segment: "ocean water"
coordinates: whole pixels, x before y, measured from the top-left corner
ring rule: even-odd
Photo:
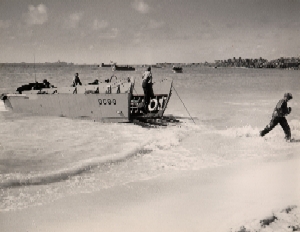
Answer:
[[[238,163],[247,160],[256,160],[280,157],[298,156],[300,146],[300,72],[289,70],[245,69],[235,69],[185,68],[183,74],[173,74],[169,69],[153,69],[154,80],[168,78],[173,80],[174,90],[165,114],[177,117],[181,123],[159,128],[144,128],[131,124],[105,123],[56,117],[42,117],[26,116],[5,111],[1,101],[0,105],[0,211],[18,210],[36,205],[47,204],[60,198],[76,194],[93,192],[136,181],[142,181],[170,173],[191,170],[199,170]],[[29,69],[0,69],[0,93],[13,91],[20,85],[34,80],[34,76],[40,81],[45,78],[57,86],[70,84],[73,72],[79,72],[83,83],[92,82],[95,78],[106,79],[112,75],[111,70],[63,70],[38,70],[34,73]],[[293,143],[285,143],[283,130],[278,126],[263,138],[258,136],[259,131],[268,124],[275,105],[285,92],[291,92],[295,98],[287,104],[294,110],[287,118],[292,131]],[[140,84],[141,70],[133,72],[115,72],[117,76],[132,76],[136,78],[136,84]]]

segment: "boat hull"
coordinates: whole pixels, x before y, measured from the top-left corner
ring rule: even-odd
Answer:
[[[7,97],[4,101],[6,108],[16,113],[21,113],[39,116],[56,116],[74,118],[86,118],[99,121],[108,122],[126,122],[130,120],[129,113],[129,103],[131,96],[130,92],[125,94],[6,94]]]
[[[25,85],[17,89],[18,93],[10,94],[2,94],[0,97],[4,102],[6,109],[10,110],[16,113],[20,113],[39,116],[55,116],[73,118],[82,118],[105,122],[131,122],[136,119],[143,117],[152,118],[157,118],[162,117],[170,99],[172,86],[172,81],[163,80],[154,84],[153,89],[154,93],[149,104],[144,107],[144,92],[141,86],[130,82],[126,78],[126,82],[105,83],[101,83],[97,85],[90,85],[71,87],[43,88],[30,90],[30,86]]]

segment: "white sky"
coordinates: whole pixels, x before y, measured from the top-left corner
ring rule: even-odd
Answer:
[[[294,0],[187,0],[51,0],[44,1],[26,0],[0,0],[0,62],[33,62],[34,55],[37,62],[51,62],[60,61],[91,64],[114,61],[120,64],[135,64],[165,62],[211,62],[217,59],[226,59],[234,57],[275,59],[284,56],[300,56],[300,1]]]

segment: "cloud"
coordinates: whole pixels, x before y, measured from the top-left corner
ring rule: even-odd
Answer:
[[[240,28],[242,27],[243,28],[246,26],[241,23],[242,22],[236,21],[232,21],[234,22],[229,22],[225,24],[227,28],[231,29]]]
[[[28,12],[25,14],[23,16],[25,20],[25,22],[29,25],[41,25],[45,23],[48,19],[47,8],[44,4],[41,4],[36,7],[32,5],[29,5],[28,8]]]
[[[164,27],[165,23],[166,22],[161,22],[151,19],[148,25],[148,27],[152,29],[156,29]]]
[[[102,32],[99,36],[99,38],[106,39],[113,39],[117,37],[119,33],[119,30],[116,28],[112,28],[110,31],[103,33]]]
[[[78,12],[70,14],[68,18],[65,21],[65,26],[69,28],[77,28],[80,21],[82,20],[83,14],[82,12]]]
[[[0,29],[5,29],[9,28],[10,24],[10,21],[8,20],[0,20]]]
[[[104,20],[99,21],[98,19],[95,19],[93,22],[92,28],[95,30],[97,30],[104,29],[108,27],[108,22]]]
[[[202,24],[201,22],[202,26],[203,26],[207,28],[211,28],[213,26],[211,22],[208,20],[204,20],[203,22],[202,20]]]
[[[139,32],[134,33],[134,39],[132,40],[133,44],[140,44],[142,40],[143,34],[143,33],[139,31]]]
[[[149,12],[150,8],[143,0],[133,0],[135,1],[131,3],[132,7],[139,12],[143,14],[145,14]]]

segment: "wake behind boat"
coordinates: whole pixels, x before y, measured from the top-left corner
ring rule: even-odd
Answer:
[[[103,83],[91,83],[87,85],[78,85],[75,87],[46,87],[41,83],[30,83],[17,88],[16,93],[6,93],[1,95],[1,101],[2,99],[6,108],[16,113],[22,113],[40,116],[56,116],[74,118],[88,118],[96,121],[109,122],[133,122],[142,118],[153,119],[162,118],[169,101],[171,95],[172,85],[172,81],[166,79],[153,84],[153,89],[154,95],[147,107],[148,111],[147,115],[143,112],[144,106],[144,95],[142,87],[135,84],[134,78],[129,78],[117,80],[117,78],[112,78]]]

